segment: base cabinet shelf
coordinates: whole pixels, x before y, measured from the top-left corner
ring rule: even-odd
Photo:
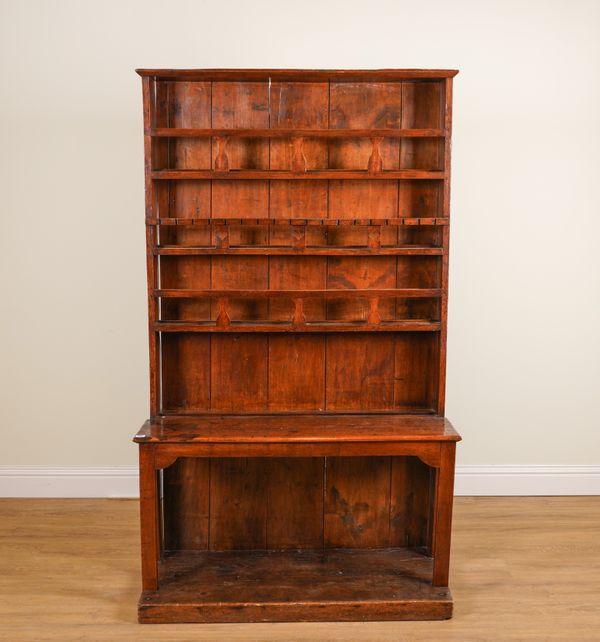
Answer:
[[[160,591],[144,591],[139,603],[139,622],[156,623],[181,622],[262,622],[448,619],[452,614],[452,600],[449,589],[431,586],[432,558],[407,548],[370,550],[366,549],[295,550],[291,551],[180,552],[166,553],[159,567]]]
[[[444,415],[447,311],[452,80],[455,70],[305,71],[295,70],[139,70],[143,83],[150,374],[150,417],[134,437],[139,449],[142,581],[138,612],[140,623],[416,620],[451,618],[453,603],[448,584],[456,444],[461,438]]]

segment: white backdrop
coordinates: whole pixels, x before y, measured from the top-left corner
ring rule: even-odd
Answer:
[[[536,2],[307,0],[303,2],[223,0],[3,1],[0,9],[2,93],[0,104],[2,339],[2,440],[0,467],[134,467],[137,453],[129,440],[148,413],[141,89],[134,67],[264,67],[335,68],[436,67],[461,69],[455,83],[447,414],[465,437],[459,448],[460,465],[600,465],[600,277],[598,243],[600,239],[599,172],[600,126],[600,3],[573,0]]]

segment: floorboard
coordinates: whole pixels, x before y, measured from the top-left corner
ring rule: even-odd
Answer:
[[[292,641],[338,641],[475,642],[491,640],[598,641],[600,628],[600,537],[600,497],[456,498],[450,583],[454,600],[454,616],[450,621],[412,622],[138,625],[136,604],[140,593],[138,510],[134,500],[40,500],[0,499],[0,640],[13,642],[72,641],[117,642],[154,641],[185,642],[213,640]]]

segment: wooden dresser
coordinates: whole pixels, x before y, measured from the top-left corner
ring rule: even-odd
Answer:
[[[151,415],[135,438],[140,456],[142,583],[139,622],[205,622],[442,619],[452,616],[448,579],[456,433],[444,415],[450,182],[452,70],[143,70],[138,70],[143,82]]]

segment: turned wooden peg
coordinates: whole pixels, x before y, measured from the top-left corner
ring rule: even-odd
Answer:
[[[306,172],[306,158],[304,154],[303,148],[304,140],[302,137],[296,137],[292,139],[293,148],[292,167],[292,171],[297,172]]]
[[[228,327],[231,323],[231,321],[227,311],[227,299],[218,299],[218,305],[219,313],[217,317],[216,322],[217,327],[223,328]]]
[[[379,297],[374,297],[370,299],[370,309],[368,319],[368,323],[371,325],[378,325],[381,320],[378,307],[379,305]]]
[[[215,244],[216,248],[229,248],[229,226],[224,224],[215,225]]]
[[[302,325],[306,323],[306,319],[304,313],[303,307],[304,305],[304,300],[301,298],[294,299],[295,306],[293,322],[294,325]]]
[[[381,226],[377,225],[378,226],[368,226],[368,247],[374,249],[380,248],[381,244]]]
[[[216,137],[217,152],[215,159],[215,171],[229,171],[229,160],[226,152],[226,148],[228,141],[228,137]]]
[[[381,172],[383,169],[383,161],[381,156],[380,147],[381,143],[383,139],[382,137],[371,137],[372,147],[372,152],[368,162],[368,172]]]
[[[292,228],[292,245],[294,249],[304,249],[306,245],[306,226],[298,226],[294,225]]]

